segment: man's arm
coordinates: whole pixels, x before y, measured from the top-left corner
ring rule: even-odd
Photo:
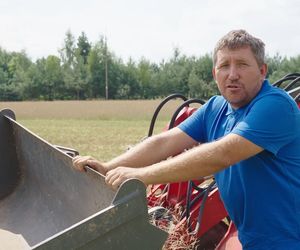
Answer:
[[[73,162],[74,167],[79,170],[84,171],[85,166],[89,166],[96,170],[105,175],[109,171],[117,167],[122,166],[122,167],[139,168],[151,165],[166,159],[171,156],[177,155],[186,149],[190,148],[198,144],[198,142],[194,140],[181,130],[177,128],[172,129],[164,132],[146,139],[121,155],[117,157],[106,163],[102,163],[93,158],[89,156],[80,156],[74,157]]]
[[[146,184],[153,184],[174,182],[185,181],[199,178],[213,174],[238,162],[257,154],[263,150],[263,149],[246,139],[236,134],[230,134],[218,140],[210,143],[202,144],[172,158],[143,168],[137,169],[119,167],[112,170],[107,173],[106,180],[107,184],[111,186],[115,189],[123,182],[127,179],[132,178],[137,178]]]

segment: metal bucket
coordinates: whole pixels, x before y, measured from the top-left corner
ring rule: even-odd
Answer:
[[[149,223],[145,186],[140,181],[132,179],[124,183],[116,192],[107,187],[102,175],[90,169],[84,174],[72,169],[72,158],[64,152],[37,136],[16,122],[14,113],[10,110],[1,110],[0,115],[0,241],[0,249],[161,249],[168,234]]]

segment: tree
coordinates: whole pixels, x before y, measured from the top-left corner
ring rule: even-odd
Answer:
[[[25,53],[25,51],[8,53],[5,51],[1,51],[0,56],[1,69],[0,71],[1,95],[0,99],[5,100],[22,100],[23,98],[24,84],[26,80],[27,74],[28,69],[32,63]]]
[[[213,81],[212,71],[213,65],[212,57],[208,54],[204,54],[206,55],[202,56],[195,60],[194,65],[195,65],[196,73],[202,80],[208,84]]]
[[[120,61],[118,65],[120,74],[119,73],[118,82],[118,87],[117,92],[115,96],[115,98],[120,99],[136,99],[140,97],[139,85],[137,77],[138,77],[137,69],[135,64],[132,59],[129,59],[128,63],[126,65]]]
[[[108,79],[108,95],[110,99],[140,99],[161,98],[173,93],[178,92],[186,96],[206,99],[219,92],[213,79],[211,71],[213,65],[211,54],[198,57],[188,57],[182,54],[178,48],[174,49],[172,57],[168,60],[163,60],[158,64],[152,63],[144,57],[136,62],[130,59],[126,64],[109,49],[103,36],[94,44],[90,43],[85,33],[81,32],[80,36],[76,39],[69,29],[65,35],[62,47],[59,51],[60,57],[50,55],[45,58],[40,58],[33,63],[24,51],[18,52],[8,52],[0,47],[0,100],[17,100],[36,99],[40,100],[71,99],[106,98],[106,75]],[[267,56],[267,61],[269,68],[268,77],[272,83],[290,72],[300,72],[300,55],[288,58],[276,54],[274,57]]]
[[[89,87],[90,97],[95,98],[101,97],[101,98],[105,97],[105,46],[103,36],[91,49],[87,60],[88,62],[87,68],[88,68]]]
[[[64,88],[63,83],[63,74],[60,65],[60,58],[59,58],[55,56],[51,55],[49,56],[48,56],[45,62],[45,73],[43,82],[44,86],[43,85],[45,92],[44,94],[47,100],[63,99],[64,98],[64,94],[63,92]]]
[[[218,92],[216,84],[214,82],[213,77],[211,72],[213,65],[212,58],[209,54],[205,54],[204,56],[198,58],[198,59],[194,58],[192,61],[193,68],[190,74],[188,82],[189,82],[189,96],[196,97],[206,100],[213,95],[216,95]]]
[[[85,64],[87,64],[87,60],[89,53],[91,49],[91,45],[88,41],[88,39],[83,31],[79,37],[78,36],[77,45],[77,50],[79,55],[78,54],[77,59],[78,57],[79,56],[82,57],[84,65]]]
[[[9,81],[9,77],[8,64],[11,57],[7,52],[0,47],[0,85],[4,84],[4,85],[8,83]]]
[[[74,67],[73,71],[74,75],[73,79],[74,81],[72,86],[73,88],[76,92],[76,98],[79,99],[85,99],[89,97],[88,82],[89,81],[88,76],[88,68],[86,64],[84,62],[84,58],[77,54],[76,57],[77,57],[76,62],[74,65]]]
[[[75,38],[71,32],[69,29],[66,33],[66,38],[65,36],[63,48],[59,50],[61,60],[64,66],[64,67],[68,67],[72,68],[74,63],[75,56],[76,50],[75,42]]]
[[[154,94],[154,89],[155,89],[153,85],[151,67],[151,63],[147,60],[144,58],[142,58],[138,64],[136,72],[138,84],[139,84],[140,93],[140,97],[144,99],[144,98],[147,99],[152,97],[156,94]]]
[[[196,97],[201,98],[203,97],[203,87],[205,83],[201,78],[199,78],[197,74],[195,69],[193,69],[190,74],[188,79],[189,93],[189,97],[194,98]]]
[[[191,59],[185,56],[181,56],[179,50],[175,49],[173,57],[169,62],[164,62],[160,64],[160,75],[159,92],[164,96],[177,92],[182,94],[187,95],[189,91],[188,81],[190,73],[192,69],[192,63],[193,63]]]
[[[44,96],[45,93],[44,86],[45,67],[46,60],[43,58],[37,60],[35,64],[32,64],[29,68],[27,72],[27,79],[24,86],[24,93],[23,91],[24,99],[26,100],[30,99],[30,100],[34,99],[38,100],[42,100],[46,99]]]

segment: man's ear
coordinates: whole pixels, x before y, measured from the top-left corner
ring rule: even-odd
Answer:
[[[268,67],[266,63],[265,63],[260,67],[260,71],[262,78],[263,81],[266,77],[268,69]]]
[[[215,67],[213,67],[212,70],[213,79],[216,80],[215,75]]]

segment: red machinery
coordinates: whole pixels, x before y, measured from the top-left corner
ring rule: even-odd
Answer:
[[[171,221],[177,220],[171,233],[177,237],[182,234],[181,240],[183,240],[189,245],[192,241],[198,241],[194,248],[198,249],[237,250],[241,250],[242,247],[238,239],[238,234],[234,225],[230,220],[221,200],[214,179],[211,177],[204,179],[185,182],[156,185],[151,186],[147,196],[148,199],[149,213],[154,219],[154,223],[170,227]],[[189,106],[192,103],[205,104],[204,100],[194,99],[187,100],[187,98],[179,94],[174,94],[163,100],[154,113],[150,126],[148,136],[152,135],[155,121],[160,110],[169,100],[176,98],[181,98],[184,102],[175,112],[166,130],[176,126],[192,114],[197,109]],[[293,97],[300,107],[300,73],[293,73],[285,76],[272,85],[283,88]],[[174,247],[166,245],[167,248],[173,249]]]

